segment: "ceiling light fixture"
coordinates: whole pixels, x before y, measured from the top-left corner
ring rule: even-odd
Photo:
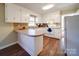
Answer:
[[[54,4],[50,4],[45,6],[41,9],[46,10],[50,9],[55,6],[54,5]]]

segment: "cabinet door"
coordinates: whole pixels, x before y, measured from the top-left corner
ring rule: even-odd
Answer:
[[[14,17],[15,13],[15,9],[13,5],[11,4],[5,4],[5,17],[6,21],[9,21],[7,22],[15,20],[15,15]]]
[[[61,29],[53,29],[55,30],[55,34],[54,34],[56,38],[59,38],[60,40],[61,36]]]
[[[20,9],[17,5],[13,4],[9,4],[11,3],[7,4],[9,3],[5,4],[5,18],[6,22],[18,22],[16,21],[20,19],[20,10],[19,12]]]
[[[15,22],[20,23],[21,21],[21,7],[16,5],[15,6],[16,10],[14,11],[16,12],[15,15],[16,13],[15,18],[16,16]]]
[[[29,16],[29,15],[26,9],[24,8],[22,8],[21,11],[21,22],[26,22],[24,23],[28,22]]]
[[[35,37],[30,37],[24,34],[20,34],[19,32],[19,43],[25,48],[31,50],[29,51],[34,51],[35,47],[34,45],[35,45],[34,39],[33,38]]]
[[[60,14],[55,14],[54,17],[54,22],[59,23],[60,23]]]

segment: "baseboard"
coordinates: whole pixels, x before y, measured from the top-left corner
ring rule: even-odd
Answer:
[[[19,42],[17,41],[12,43],[11,43],[2,47],[0,47],[0,50],[6,48],[15,44]]]

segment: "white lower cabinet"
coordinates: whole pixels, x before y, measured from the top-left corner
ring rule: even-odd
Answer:
[[[55,37],[61,39],[61,29],[54,29],[55,33],[54,32]]]
[[[47,29],[49,28],[44,28],[44,32],[45,34],[43,35],[50,37],[61,39],[61,29],[59,28],[60,29],[56,28],[51,28],[52,30],[52,32],[48,32]]]
[[[26,50],[24,51],[26,51],[32,56],[36,56],[37,55],[42,51],[43,47],[43,36],[33,37],[20,33],[18,35],[18,39],[19,43],[21,46],[22,47]]]

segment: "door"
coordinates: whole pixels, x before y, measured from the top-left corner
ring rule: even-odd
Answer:
[[[77,55],[75,56],[79,55],[79,15],[75,15],[73,16],[66,16],[65,19],[65,30],[66,28],[65,34],[66,36],[65,41],[67,54],[70,55],[74,56]]]

